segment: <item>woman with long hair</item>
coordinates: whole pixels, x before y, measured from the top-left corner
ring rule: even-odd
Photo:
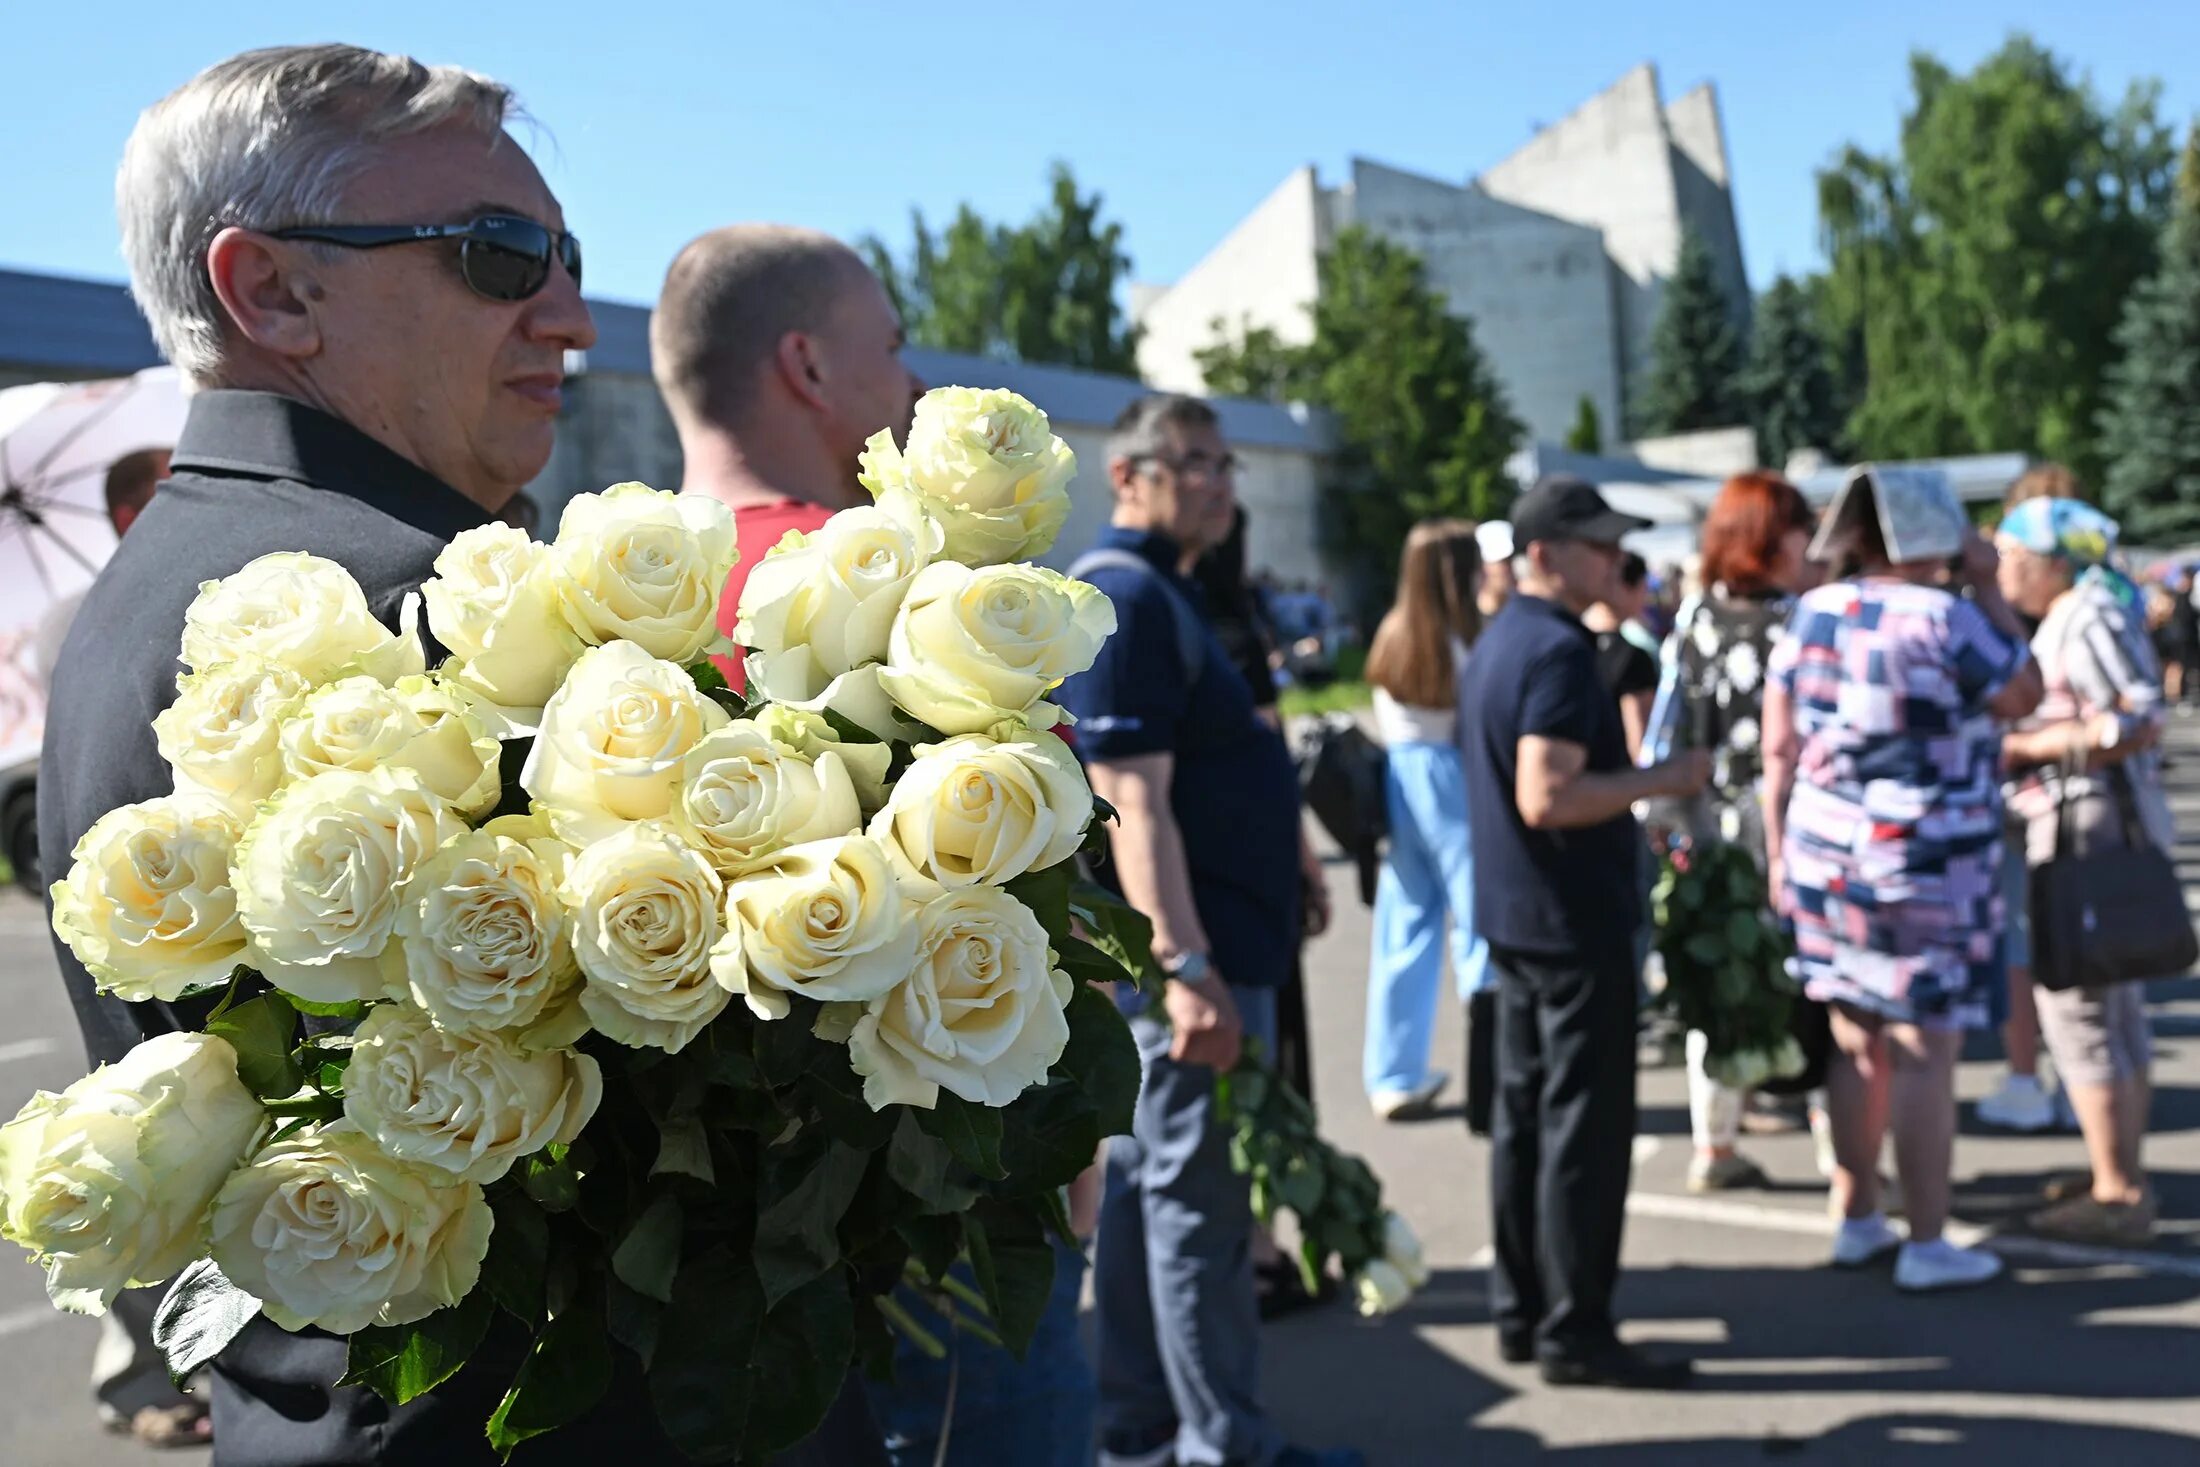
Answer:
[[[1852,477],[1817,547],[1843,577],[1802,597],[1772,658],[1763,715],[1765,836],[1775,897],[1794,928],[1797,967],[1809,998],[1829,1005],[1834,1048],[1826,1090],[1836,1155],[1832,1197],[1842,1216],[1832,1261],[1858,1267],[1898,1248],[1894,1284],[1915,1292],[1983,1283],[2001,1271],[1999,1258],[1946,1240],[1955,1116],[1953,1074],[1964,1031],[1991,1023],[1991,989],[2002,982],[2000,721],[2025,717],[2044,691],[2019,619],[1998,590],[1995,548],[1969,526],[1942,473],[1859,469]],[[1910,1226],[1907,1241],[1885,1221],[1876,1162],[1890,1129]]]
[[[1740,844],[1764,867],[1768,862],[1761,814],[1764,673],[1810,571],[1807,553],[1814,518],[1799,490],[1777,474],[1761,471],[1734,476],[1724,484],[1703,522],[1701,576],[1706,590],[1683,606],[1667,644],[1650,759],[1663,760],[1673,748],[1703,748],[1713,755],[1712,783],[1685,813],[1690,838]],[[1764,1173],[1736,1150],[1746,1096],[1708,1074],[1709,1043],[1706,1034],[1692,1030],[1686,1041],[1693,1155],[1686,1185],[1696,1193],[1766,1184]]]
[[[1474,932],[1468,819],[1462,769],[1455,737],[1457,673],[1481,625],[1476,599],[1481,567],[1474,526],[1465,520],[1435,519],[1417,524],[1406,539],[1395,601],[1375,632],[1366,667],[1381,739],[1387,748],[1386,792],[1390,837],[1377,885],[1363,1082],[1376,1113],[1388,1121],[1429,1115],[1449,1076],[1428,1066],[1449,919],[1451,964],[1463,998],[1482,985],[1488,952]]]

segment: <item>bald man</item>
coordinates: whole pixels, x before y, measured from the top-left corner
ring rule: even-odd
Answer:
[[[788,530],[815,530],[833,511],[870,500],[855,478],[864,441],[884,428],[904,436],[924,384],[903,364],[904,328],[884,288],[856,253],[829,235],[789,226],[742,223],[714,230],[687,244],[670,267],[651,325],[652,367],[677,429],[686,463],[682,491],[715,498],[734,512],[740,555],[721,602],[720,627],[730,635],[746,574]],[[739,666],[726,665],[727,676],[737,690],[745,684]]]

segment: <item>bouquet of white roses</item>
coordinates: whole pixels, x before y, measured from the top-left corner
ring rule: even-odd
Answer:
[[[173,1280],[156,1331],[179,1377],[214,1356],[254,1316],[349,1336],[349,1382],[404,1402],[465,1366],[500,1310],[532,1332],[530,1352],[485,1429],[500,1450],[577,1418],[607,1389],[616,1348],[637,1356],[665,1431],[696,1461],[757,1461],[813,1430],[853,1364],[890,1359],[888,1291],[969,1258],[994,1323],[1012,1344],[1028,1338],[1049,1293],[1062,1189],[1131,1118],[1138,1056],[1113,1005],[1087,985],[1144,971],[1148,935],[1129,911],[1073,877],[1072,857],[1103,832],[1046,694],[1090,663],[1115,619],[1098,591],[1030,564],[1062,523],[1073,459],[1036,408],[1009,393],[944,389],[925,398],[904,454],[883,434],[864,456],[875,503],[784,541],[752,572],[738,609],[751,697],[735,699],[711,663],[735,534],[723,507],[626,483],[571,502],[550,545],[497,525],[460,534],[423,590],[428,629],[448,657],[431,669],[411,607],[393,635],[340,566],[305,554],[267,556],[203,590],[186,617],[177,700],[154,724],[175,793],[109,813],[83,838],[54,894],[54,927],[106,990],[127,999],[220,995],[201,1031],[161,1035],[0,1127],[0,1231],[38,1256],[57,1306],[97,1314],[124,1288]]]

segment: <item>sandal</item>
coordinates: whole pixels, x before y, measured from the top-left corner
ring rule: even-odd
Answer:
[[[139,1445],[153,1449],[164,1450],[206,1446],[212,1443],[213,1431],[208,1405],[197,1401],[185,1401],[167,1406],[145,1406],[128,1418],[115,1418],[107,1423],[108,1431],[129,1436]]]
[[[2158,1210],[2151,1194],[2132,1204],[2102,1203],[2088,1194],[2072,1197],[2036,1213],[2027,1221],[2031,1232],[2071,1242],[2127,1247],[2144,1246],[2151,1241]]]

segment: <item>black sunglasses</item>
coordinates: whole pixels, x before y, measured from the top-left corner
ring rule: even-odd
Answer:
[[[530,219],[494,213],[460,224],[424,225],[308,225],[270,231],[272,238],[320,243],[359,249],[373,249],[406,243],[459,240],[459,269],[464,282],[478,295],[497,302],[517,302],[538,294],[548,281],[553,255],[579,288],[582,278],[581,244],[571,232],[554,232]]]

